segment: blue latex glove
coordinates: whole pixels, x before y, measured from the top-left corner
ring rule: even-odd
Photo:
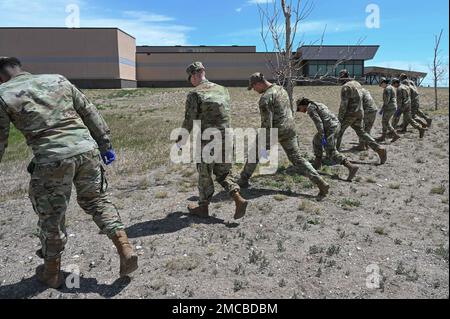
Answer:
[[[328,144],[326,135],[323,135],[322,140],[322,146],[327,146]]]
[[[396,114],[395,112],[395,117],[400,117],[402,113],[400,109],[397,109]]]
[[[379,115],[384,115],[384,109],[381,109],[379,113]]]
[[[109,165],[116,160],[116,155],[113,149],[111,149],[107,151],[106,152],[101,154],[101,157],[105,165]]]

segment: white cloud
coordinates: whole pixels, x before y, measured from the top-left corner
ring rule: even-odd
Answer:
[[[141,11],[131,11],[119,12],[106,8],[101,8],[93,6],[84,0],[47,0],[43,1],[31,0],[18,0],[10,1],[0,0],[0,11],[8,13],[8,19],[0,19],[0,26],[15,27],[65,27],[65,20],[68,15],[65,11],[67,4],[78,4],[80,8],[80,21],[81,27],[116,27],[136,37],[137,44],[154,45],[188,45],[188,34],[194,28],[175,23],[176,18],[151,12]]]
[[[123,14],[128,17],[138,19],[139,21],[146,22],[165,22],[172,21],[176,20],[172,17],[170,17],[163,15],[161,15],[150,13],[143,11],[124,11]]]
[[[242,10],[242,8],[238,8],[234,10],[237,12],[240,13]]]
[[[248,0],[247,3],[252,4],[261,4],[272,3],[275,1],[273,0]]]

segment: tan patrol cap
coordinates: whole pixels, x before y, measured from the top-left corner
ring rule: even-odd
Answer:
[[[254,84],[261,82],[265,80],[265,78],[263,74],[259,72],[256,72],[250,76],[248,89],[249,91],[252,90]]]
[[[190,81],[191,76],[196,72],[201,70],[205,70],[205,68],[202,63],[202,62],[197,61],[192,63],[187,67],[186,72],[188,75],[188,81]]]

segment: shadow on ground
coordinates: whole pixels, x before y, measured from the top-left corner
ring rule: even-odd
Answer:
[[[98,284],[97,280],[93,278],[80,277],[79,288],[67,288],[64,284],[63,288],[56,290],[61,294],[67,294],[67,297],[71,297],[76,294],[83,294],[92,293],[97,294],[105,298],[112,298],[121,292],[131,281],[129,277],[119,278],[111,284]],[[0,299],[24,299],[31,298],[45,291],[49,288],[37,280],[36,276],[35,276],[21,280],[20,282],[8,285],[0,286]],[[70,273],[64,272],[65,279]]]
[[[174,212],[169,214],[163,219],[147,221],[132,225],[126,229],[129,238],[134,238],[152,236],[156,235],[173,233],[189,227],[193,224],[222,224],[229,228],[233,228],[238,226],[238,224],[225,222],[224,220],[214,217],[200,218],[187,213],[178,212]]]

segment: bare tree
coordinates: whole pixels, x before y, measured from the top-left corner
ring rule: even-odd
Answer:
[[[441,51],[440,46],[443,33],[443,29],[441,29],[440,34],[435,36],[434,56],[433,65],[432,64],[431,69],[433,76],[434,87],[435,95],[435,110],[438,110],[438,85],[445,77],[447,70],[445,65],[441,56]]]
[[[310,75],[311,78],[304,78],[302,70],[305,65],[302,56],[296,54],[293,51],[304,45],[304,41],[298,40],[298,33],[301,29],[301,25],[302,21],[306,20],[313,10],[314,6],[313,2],[306,0],[275,0],[264,5],[258,5],[261,25],[261,30],[260,34],[264,44],[266,52],[273,52],[272,58],[267,61],[273,77],[278,84],[286,88],[290,99],[291,106],[292,110],[294,106],[293,99],[293,91],[295,84],[299,81],[318,81],[329,84],[336,84],[336,70],[347,61],[352,60],[357,52],[362,53],[360,46],[365,38],[358,39],[356,45],[343,48],[338,54],[339,58],[336,63],[325,71],[314,75]],[[315,47],[310,49],[309,55],[319,56],[321,52],[327,26],[325,25],[321,38],[308,44]]]
[[[306,19],[308,15],[312,12],[313,7],[313,3],[309,1],[295,0],[295,4],[293,0],[282,0],[278,1],[274,0],[272,6],[268,3],[264,6],[258,6],[261,20],[261,36],[266,47],[266,51],[268,51],[268,38],[271,37],[273,45],[272,51],[276,52],[276,61],[270,61],[272,72],[278,84],[285,87],[289,95],[291,106],[293,110],[293,97],[294,77],[296,76],[295,67],[293,61],[293,49],[295,45],[298,27],[300,22]],[[284,22],[280,22],[281,18],[283,18]]]

